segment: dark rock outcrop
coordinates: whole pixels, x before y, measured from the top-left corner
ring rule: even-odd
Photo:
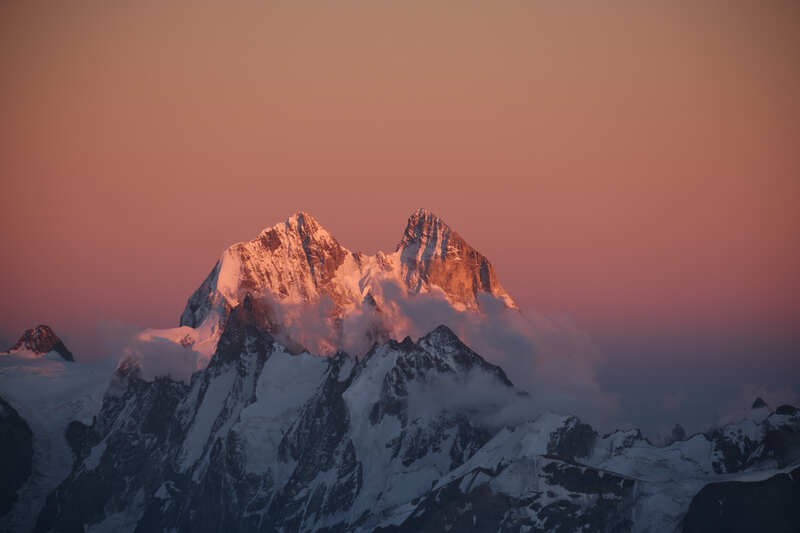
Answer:
[[[17,491],[31,475],[33,453],[33,446],[32,433],[28,425],[12,406],[0,397],[0,516],[5,515],[11,508],[17,498]]]
[[[708,484],[693,498],[683,522],[683,533],[708,532],[740,533],[759,531],[774,533],[795,533],[800,530],[800,468],[796,468],[790,472],[775,475],[763,481],[753,482],[725,482]]]
[[[670,437],[672,442],[674,442],[686,440],[687,434],[684,428],[680,424],[676,424],[671,431]]]

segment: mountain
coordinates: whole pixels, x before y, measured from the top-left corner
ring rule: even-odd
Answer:
[[[75,443],[76,464],[70,477],[52,494],[39,520],[37,530],[68,529],[77,523],[96,522],[101,528],[126,522],[152,531],[171,528],[201,530],[271,528],[304,529],[374,523],[413,497],[423,494],[435,480],[462,463],[492,435],[471,422],[464,412],[431,412],[426,417],[410,402],[415,391],[437,387],[444,379],[459,384],[480,376],[489,389],[512,395],[517,393],[504,373],[464,346],[446,327],[439,328],[417,341],[390,341],[374,348],[359,362],[342,353],[326,358],[304,353],[292,355],[263,329],[263,315],[256,302],[248,299],[232,311],[209,367],[194,377],[189,385],[162,378],[149,382],[141,379],[134,364],[119,368],[94,425],[75,432],[83,436]]]
[[[440,298],[456,311],[479,311],[481,298],[493,299],[510,308],[517,305],[501,286],[491,263],[442,220],[429,211],[420,208],[410,216],[400,241],[393,253],[378,252],[374,257],[346,249],[309,214],[300,211],[285,221],[262,231],[254,240],[235,244],[224,251],[206,279],[189,299],[180,319],[180,326],[191,328],[179,334],[171,332],[151,332],[154,336],[189,338],[192,343],[206,343],[204,363],[210,355],[228,314],[247,295],[269,302],[273,331],[288,345],[294,344],[328,355],[342,349],[363,354],[376,341],[404,337],[412,332],[403,329],[405,313],[397,303],[425,293]],[[310,319],[316,323],[312,331],[306,325]]]
[[[280,303],[316,302],[324,296],[333,300],[336,314],[344,312],[350,307],[363,305],[365,297],[371,294],[373,299],[380,297],[380,282],[394,281],[401,285],[408,294],[423,293],[439,288],[455,307],[473,309],[478,307],[477,295],[484,293],[499,299],[510,306],[516,305],[499,283],[491,263],[439,218],[428,210],[419,209],[410,216],[400,241],[392,255],[379,252],[374,256],[351,252],[345,248],[309,214],[300,211],[283,222],[262,231],[254,240],[235,244],[226,250],[202,285],[190,298],[180,320],[180,325],[198,328],[210,315],[220,321],[247,294],[254,296],[270,296]]]
[[[35,531],[107,530],[246,531],[436,531],[458,530],[547,531],[672,531],[677,529],[698,492],[711,483],[735,480],[760,483],[799,463],[800,416],[793,408],[752,410],[748,419],[662,447],[652,446],[637,430],[619,431],[603,436],[574,416],[527,412],[527,395],[513,385],[502,369],[485,361],[443,325],[415,341],[408,338],[376,345],[360,360],[341,353],[325,358],[305,352],[292,354],[267,331],[269,312],[249,296],[231,311],[209,365],[186,383],[165,378],[143,380],[134,360],[119,366],[93,425],[74,423],[68,432],[76,462],[70,475],[49,497],[38,519]],[[524,415],[513,424],[501,414],[522,406]]]
[[[143,331],[119,350],[121,357],[94,364],[68,362],[53,352],[35,354],[57,336],[34,332],[0,361],[0,431],[6,471],[0,487],[0,531],[329,531],[668,531],[729,528],[759,523],[791,531],[800,455],[800,412],[789,405],[774,410],[759,400],[736,421],[689,437],[677,427],[667,446],[654,446],[635,428],[603,434],[577,417],[543,411],[536,397],[514,384],[517,378],[478,354],[454,329],[491,344],[501,342],[494,322],[485,327],[489,312],[521,316],[487,259],[429,211],[419,210],[412,215],[394,253],[368,256],[346,250],[310,216],[302,212],[225,251],[205,281],[190,298],[177,329]]]
[[[20,356],[39,357],[52,353],[56,354],[64,360],[72,362],[74,358],[63,342],[53,331],[48,325],[38,325],[36,327],[26,330],[15,344],[9,349],[7,353]]]

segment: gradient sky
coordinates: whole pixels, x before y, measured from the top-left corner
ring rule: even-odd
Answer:
[[[91,352],[98,322],[160,327],[175,326],[186,300],[228,244],[249,238],[297,210],[309,211],[348,248],[368,252],[394,249],[409,214],[417,207],[430,207],[493,261],[504,285],[524,308],[567,316],[594,338],[610,359],[629,363],[607,369],[609,387],[660,379],[664,372],[703,368],[706,384],[716,365],[737,370],[731,386],[798,390],[800,303],[800,3],[791,0],[758,2],[492,2],[230,2],[3,2],[0,6],[0,179],[0,246],[0,336],[11,341],[30,324],[49,322],[76,352]],[[677,373],[665,390],[684,382]]]

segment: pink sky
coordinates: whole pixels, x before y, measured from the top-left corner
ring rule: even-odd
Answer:
[[[244,240],[300,209],[310,212],[348,248],[368,252],[394,249],[409,214],[417,207],[431,208],[492,260],[504,285],[524,308],[566,314],[594,336],[704,331],[724,337],[737,333],[784,339],[800,329],[800,7],[797,2],[639,2],[561,7],[542,2],[341,2],[333,6],[293,3],[190,3],[12,2],[0,4],[0,103],[3,119],[0,129],[0,243],[4,252],[0,272],[0,332],[9,340],[34,323],[47,322],[66,338],[90,335],[98,321],[114,320],[144,326],[175,326],[185,302],[229,243]]]

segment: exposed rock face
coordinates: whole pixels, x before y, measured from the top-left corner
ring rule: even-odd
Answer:
[[[11,508],[17,497],[17,492],[31,474],[33,455],[32,433],[27,423],[20,416],[15,409],[0,397],[0,516],[5,515]]]
[[[27,350],[35,354],[42,355],[52,352],[56,352],[66,361],[74,361],[74,357],[61,340],[48,325],[38,325],[36,327],[26,330],[17,342],[10,348],[9,352],[14,352],[22,350]]]
[[[477,468],[435,489],[418,504],[409,518],[399,525],[384,527],[380,531],[402,532],[487,531],[515,532],[520,531],[553,532],[594,531],[630,531],[632,524],[635,480],[582,465],[568,462],[555,457],[542,456],[538,458],[498,464],[494,469]]]
[[[551,438],[548,444],[547,453],[554,456],[570,460],[576,460],[590,455],[598,437],[596,432],[590,425],[583,423],[576,417],[568,417],[562,426],[552,433]]]
[[[795,533],[800,526],[800,468],[795,468],[791,472],[778,474],[761,481],[742,482],[738,481],[714,483],[707,485],[693,498],[683,523],[684,533],[707,532],[737,532],[766,531],[774,533]]]
[[[492,266],[488,259],[466,243],[464,239],[444,222],[429,211],[421,209],[411,215],[397,250],[400,255],[400,270],[402,279],[411,290],[417,292],[427,286],[434,285],[440,287],[454,303],[467,308],[475,307],[479,293],[490,294],[502,300],[511,306],[513,302],[500,284]]]

